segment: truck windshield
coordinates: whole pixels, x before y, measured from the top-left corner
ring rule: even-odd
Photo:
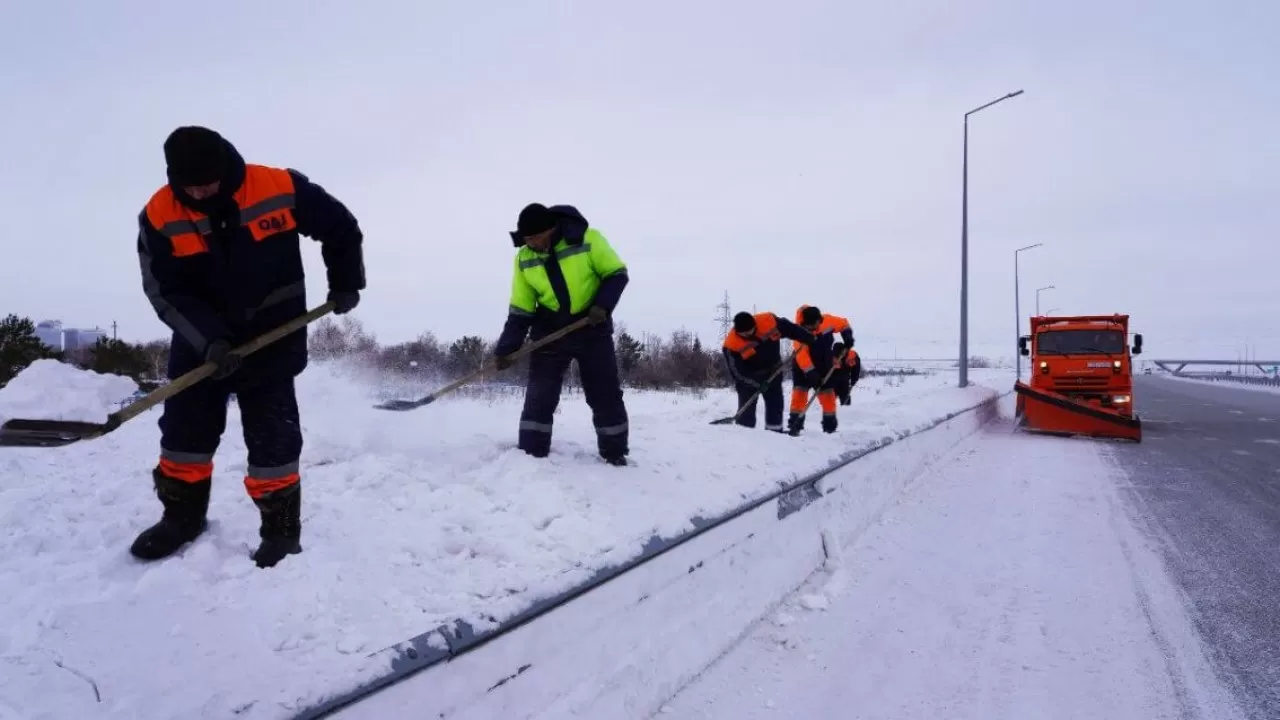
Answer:
[[[1045,332],[1039,335],[1037,349],[1038,354],[1051,355],[1094,354],[1100,353],[1117,354],[1125,352],[1125,338],[1123,333],[1117,331],[1095,330],[1058,330]]]

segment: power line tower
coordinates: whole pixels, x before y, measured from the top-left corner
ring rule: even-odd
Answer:
[[[719,323],[720,327],[721,337],[726,336],[732,323],[731,307],[728,293],[726,289],[722,302],[716,306],[719,313],[714,320]]]

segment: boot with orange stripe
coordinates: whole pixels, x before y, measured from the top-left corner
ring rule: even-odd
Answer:
[[[288,555],[301,553],[302,549],[300,542],[300,483],[295,482],[285,487],[253,498],[255,504],[261,512],[260,545],[251,557],[259,567],[265,568],[274,566]]]
[[[161,520],[141,533],[130,548],[132,555],[143,560],[158,560],[177,552],[183,545],[196,539],[207,527],[206,517],[211,487],[211,478],[187,480],[170,477],[157,468],[152,472],[156,492],[164,508]]]

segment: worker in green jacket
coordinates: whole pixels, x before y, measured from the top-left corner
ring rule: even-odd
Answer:
[[[571,361],[576,359],[586,402],[592,410],[599,454],[612,465],[627,465],[629,427],[614,347],[612,314],[628,281],[627,268],[603,234],[593,228],[576,208],[567,205],[545,206],[534,202],[520,212],[516,230],[510,233],[516,251],[508,318],[495,349],[499,370],[511,364],[504,358],[519,349],[527,336],[534,342],[586,316],[592,323],[535,351],[530,358],[524,405],[520,419],[518,447],[534,457],[545,457],[550,450],[554,414],[559,402],[564,375]]]

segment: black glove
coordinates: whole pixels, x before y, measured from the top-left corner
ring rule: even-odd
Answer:
[[[328,294],[327,300],[335,304],[334,314],[341,315],[349,312],[358,305],[360,298],[358,291],[335,291],[331,290]]]
[[[206,362],[213,362],[217,364],[217,368],[211,377],[215,379],[225,379],[237,371],[243,363],[243,357],[237,353],[231,351],[230,343],[222,339],[212,341],[206,352]]]
[[[851,404],[851,399],[850,394],[846,392],[847,393],[839,393],[839,401],[841,405],[847,406]]]
[[[511,367],[515,363],[505,354],[495,354],[494,359],[494,363],[498,371],[502,371]]]
[[[590,324],[595,325],[599,324],[607,320],[609,316],[609,312],[604,308],[597,305],[590,306],[588,313]]]
[[[817,373],[816,369],[805,371],[804,376],[807,384],[812,388],[818,388],[822,378]]]

